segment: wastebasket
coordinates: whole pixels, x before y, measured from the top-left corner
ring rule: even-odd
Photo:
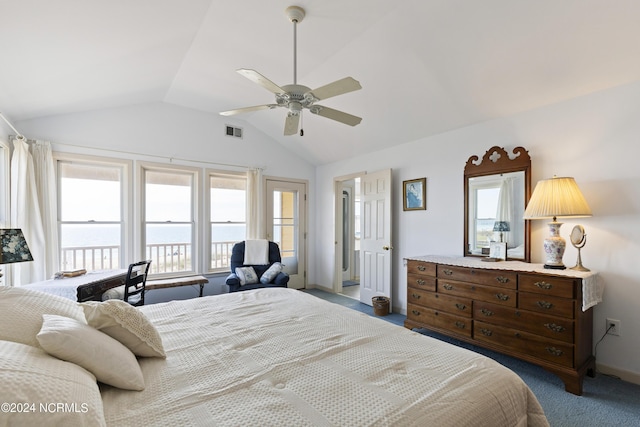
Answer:
[[[372,303],[375,315],[382,316],[386,316],[389,312],[390,302],[390,298],[383,296],[376,296],[372,298]]]

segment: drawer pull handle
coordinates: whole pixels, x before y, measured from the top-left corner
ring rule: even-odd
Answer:
[[[453,273],[453,271],[449,269],[443,269],[443,273],[446,275],[451,276]]]
[[[489,317],[493,315],[494,313],[493,311],[486,309],[482,308],[484,309],[481,309],[481,313],[485,316]]]
[[[497,299],[501,300],[502,301],[508,301],[510,297],[510,296],[505,294],[499,293],[495,295]]]
[[[504,284],[508,283],[510,279],[507,277],[501,276],[497,276],[496,279],[499,283],[503,283]]]
[[[552,355],[557,356],[562,356],[564,352],[560,349],[558,349],[554,347],[546,347],[546,351]]]
[[[520,338],[521,336],[521,334],[517,332],[513,335],[517,338]]]
[[[560,333],[565,331],[566,328],[560,325],[557,325],[553,323],[545,323],[544,326],[553,331],[556,332]]]
[[[443,284],[444,289],[449,290],[453,290],[453,286],[449,284],[445,284],[447,283]]]
[[[460,310],[464,310],[466,309],[466,305],[465,304],[457,303],[454,305]]]
[[[420,311],[416,310],[412,310],[412,314],[416,315],[414,316],[418,316],[420,315]]]
[[[421,295],[413,293],[412,296],[412,298],[417,300],[421,298]]]
[[[425,284],[426,283],[425,280],[421,279],[417,279],[416,282],[417,284],[421,286]]]
[[[419,271],[424,272],[426,269],[426,267],[422,265],[418,265],[417,268]]]
[[[493,332],[490,330],[483,328],[479,330],[481,331],[481,333],[486,336],[492,336]]]
[[[460,329],[465,329],[466,325],[465,323],[460,321],[456,321],[455,324],[456,327]]]
[[[553,285],[549,283],[543,281],[541,282],[535,282],[534,285],[540,289],[549,290],[553,287]]]
[[[547,309],[551,309],[553,306],[553,304],[549,302],[543,301],[537,301],[537,305],[542,308]]]
[[[515,311],[515,315],[516,317],[520,317],[521,316],[521,312],[519,311]]]

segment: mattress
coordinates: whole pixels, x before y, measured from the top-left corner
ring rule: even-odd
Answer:
[[[515,373],[488,358],[296,290],[281,288],[261,289],[145,306],[141,308],[156,326],[161,335],[167,358],[139,358],[146,385],[143,391],[127,391],[101,385],[106,424],[114,426],[154,425],[207,426],[493,426],[549,426],[534,394]]]

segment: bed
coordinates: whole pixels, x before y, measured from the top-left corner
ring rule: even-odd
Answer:
[[[266,288],[255,290],[145,306],[139,310],[156,329],[166,357],[140,357],[136,359],[144,380],[144,389],[140,391],[127,390],[99,383],[99,397],[92,404],[86,396],[84,402],[89,410],[83,414],[71,414],[64,424],[86,425],[145,426],[176,425],[261,426],[549,426],[534,394],[516,374],[488,358],[299,291],[285,288]],[[0,378],[0,398],[7,398],[8,388],[20,382],[11,376],[13,382]],[[10,332],[0,330],[0,340],[11,340]],[[20,413],[27,418],[10,418],[27,423],[36,419]],[[92,416],[91,421],[83,424],[79,416]],[[33,354],[41,349],[26,349]]]

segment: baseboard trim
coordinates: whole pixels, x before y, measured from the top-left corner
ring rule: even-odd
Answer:
[[[603,374],[617,377],[624,381],[639,385],[640,385],[640,374],[620,369],[602,364],[596,363],[597,372]]]

